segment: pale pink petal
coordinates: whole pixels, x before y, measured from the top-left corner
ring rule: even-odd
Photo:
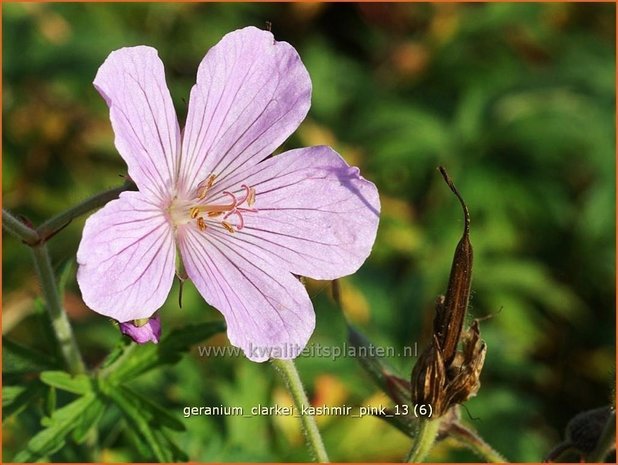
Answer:
[[[249,359],[261,362],[270,358],[287,359],[298,356],[306,344],[315,327],[315,316],[311,302],[303,285],[291,274],[284,270],[274,268],[259,257],[246,252],[229,241],[228,233],[220,228],[210,228],[206,234],[191,226],[186,226],[178,231],[179,246],[186,272],[206,301],[224,315],[227,324],[229,341],[234,345],[241,348]]]
[[[304,119],[310,106],[311,80],[295,49],[288,43],[275,41],[271,33],[251,26],[228,34],[207,53],[199,67],[196,84],[191,91],[187,120],[183,138],[181,184],[187,191],[211,174],[216,174],[220,179],[242,166],[255,164],[267,157],[289,137]]]
[[[110,202],[86,221],[77,255],[78,266],[77,279],[84,301],[92,310],[122,322],[150,317],[164,303],[171,288],[175,272],[175,248],[172,228],[161,211],[139,192],[123,192],[119,198]]]
[[[127,164],[130,177],[134,180],[141,191],[148,192],[160,199],[168,199],[177,181],[181,136],[175,111],[169,91],[166,84],[163,65],[155,49],[145,46],[137,46],[118,50],[111,53],[98,71],[93,84],[104,98],[110,108],[110,117],[115,135],[115,145]]]
[[[370,254],[376,235],[379,220],[380,202],[376,186],[360,176],[358,168],[350,167],[331,147],[319,146],[289,151],[266,160],[255,166],[234,174],[223,182],[215,184],[211,196],[216,197],[218,192],[226,190],[235,192],[242,199],[240,186],[244,184],[254,188],[256,193],[255,207],[258,213],[243,213],[244,227],[236,233],[228,235],[228,240],[250,253],[261,257],[275,266],[303,276],[319,279],[332,279],[355,273]]]

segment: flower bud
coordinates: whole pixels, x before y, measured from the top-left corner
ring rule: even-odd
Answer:
[[[153,317],[139,320],[135,320],[123,323],[120,323],[120,331],[125,335],[129,336],[132,340],[138,344],[144,344],[149,342],[158,343],[161,332],[161,326],[160,319],[157,315]]]

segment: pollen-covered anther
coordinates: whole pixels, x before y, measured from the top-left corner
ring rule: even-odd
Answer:
[[[207,193],[213,186],[217,177],[218,176],[214,174],[210,174],[207,178],[198,185],[197,192],[197,199],[202,200],[206,197]]]
[[[235,232],[234,228],[230,223],[226,221],[222,221],[221,223],[222,225],[228,232],[233,233]]]
[[[247,205],[251,208],[255,202],[255,198],[256,194],[255,189],[246,185],[241,186],[246,190],[246,195],[244,201],[246,201]],[[242,201],[241,204],[243,203]]]
[[[197,225],[200,230],[200,231],[204,231],[207,227],[207,226],[203,217],[199,217],[198,219],[197,217]]]

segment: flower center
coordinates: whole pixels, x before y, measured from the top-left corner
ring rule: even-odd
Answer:
[[[237,197],[234,193],[227,191],[221,193],[226,199],[227,203],[216,203],[207,198],[209,192],[215,184],[216,175],[212,174],[198,184],[194,198],[187,202],[173,203],[169,210],[171,220],[174,225],[186,224],[194,220],[200,231],[205,231],[210,223],[220,224],[231,234],[244,228],[243,214],[259,212],[256,208],[252,208],[255,202],[256,194],[255,189],[244,184],[240,186],[244,191],[241,198]]]

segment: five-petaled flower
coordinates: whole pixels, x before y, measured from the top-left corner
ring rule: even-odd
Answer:
[[[259,362],[268,359],[268,349],[294,345],[302,349],[313,332],[316,317],[306,290],[295,275],[330,280],[355,272],[369,255],[376,236],[380,208],[377,189],[328,146],[297,149],[269,157],[300,125],[310,106],[311,80],[295,49],[288,43],[275,41],[271,33],[251,27],[229,33],[207,53],[199,67],[195,86],[191,90],[185,129],[181,132],[165,79],[163,66],[155,49],[141,45],[112,52],[97,73],[94,84],[109,106],[116,147],[128,166],[128,172],[139,191],[124,192],[87,220],[77,255],[79,266],[77,278],[85,303],[97,312],[123,322],[151,317],[164,303],[173,285],[178,252],[187,274],[205,300],[225,315],[230,342],[244,350],[248,357]],[[259,356],[249,352],[251,347],[260,347]]]

